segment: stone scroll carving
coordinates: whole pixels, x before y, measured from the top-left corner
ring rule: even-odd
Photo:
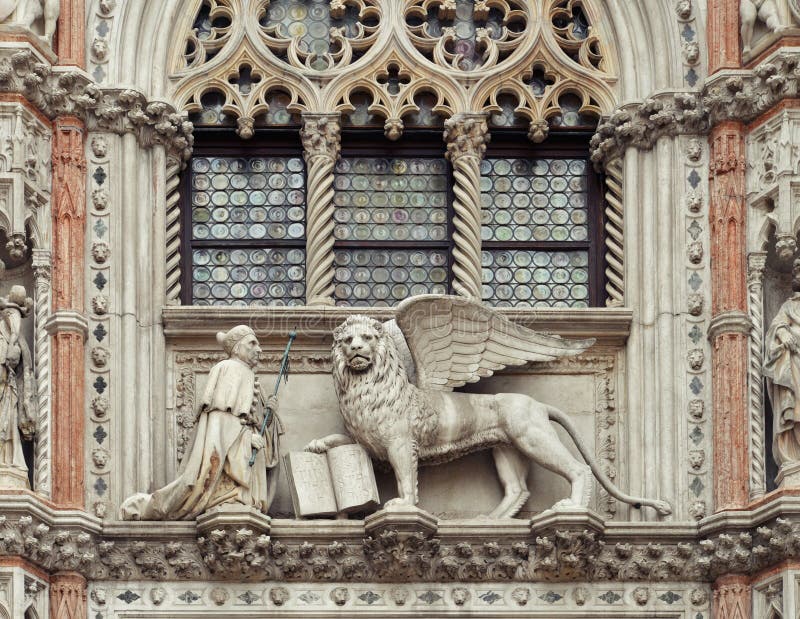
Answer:
[[[0,297],[0,488],[29,488],[28,470],[23,456],[21,438],[31,439],[37,423],[33,366],[30,349],[22,333],[22,320],[29,315],[33,307],[33,300],[27,296],[23,286],[13,286],[7,297]]]
[[[484,395],[449,392],[454,388],[478,381],[507,366],[546,361],[579,354],[594,344],[594,340],[572,341],[538,333],[513,324],[498,313],[471,300],[451,296],[421,295],[399,304],[395,321],[384,324],[365,316],[351,316],[334,331],[333,376],[346,429],[350,435],[332,435],[311,442],[306,448],[317,453],[355,441],[367,448],[375,458],[389,461],[396,475],[399,497],[388,502],[386,508],[406,508],[418,502],[417,469],[419,463],[433,464],[448,461],[475,450],[492,448],[498,474],[504,487],[504,497],[489,517],[514,517],[529,496],[526,480],[529,462],[537,462],[571,482],[571,496],[559,502],[556,507],[587,507],[591,497],[590,469],[610,495],[628,504],[653,506],[660,514],[669,514],[672,508],[664,501],[630,497],[619,491],[611,482],[580,439],[568,417],[558,409],[517,394]],[[562,444],[549,421],[555,421],[567,431],[588,463],[578,462]]]
[[[266,513],[275,495],[278,471],[280,420],[274,415],[263,437],[259,432],[267,409],[277,411],[277,400],[273,397],[265,398],[254,372],[261,350],[254,332],[250,327],[240,325],[225,333],[217,333],[217,339],[229,356],[211,369],[195,427],[194,442],[188,456],[183,462],[176,480],[151,494],[138,493],[128,498],[121,507],[121,518],[129,520],[191,520],[213,507],[225,504],[240,504]],[[257,452],[253,466],[249,464],[253,450]]]
[[[792,295],[785,301],[772,321],[765,337],[764,354],[764,374],[767,378],[768,390],[771,400],[774,419],[773,424],[773,455],[780,468],[777,481],[782,485],[795,487],[800,485],[800,260],[795,260],[792,272]]]

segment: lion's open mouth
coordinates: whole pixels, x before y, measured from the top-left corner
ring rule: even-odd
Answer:
[[[354,355],[349,361],[349,366],[353,369],[357,370],[361,370],[366,369],[370,365],[371,361],[370,359],[364,356],[360,355]]]

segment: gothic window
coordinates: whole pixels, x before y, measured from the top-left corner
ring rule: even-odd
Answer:
[[[361,141],[343,136],[343,152],[335,170],[335,229],[335,300],[338,305],[371,306],[393,305],[410,296],[429,293],[449,293],[451,243],[450,174],[440,135],[424,135],[409,133],[400,145],[388,143],[380,134],[360,146],[351,143]]]
[[[601,274],[598,238],[603,227],[597,179],[589,164],[587,140],[579,136],[553,135],[541,145],[535,146],[518,136],[496,132],[481,165],[481,181],[482,297],[488,303],[500,307],[521,306],[585,307],[601,304]]]
[[[201,135],[186,175],[188,204],[184,208],[184,252],[189,268],[185,269],[184,302],[196,305],[282,305],[295,306],[305,304],[305,165],[296,136],[293,146],[288,138],[281,144],[274,135],[263,141],[270,146],[243,145],[235,138],[224,141],[205,139]]]

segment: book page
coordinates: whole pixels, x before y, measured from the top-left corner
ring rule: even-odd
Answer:
[[[334,491],[339,510],[343,512],[353,512],[376,506],[380,502],[371,459],[365,449],[356,443],[337,447],[329,450],[327,454]]]
[[[326,455],[307,452],[292,452],[285,455],[285,461],[287,477],[291,491],[293,504],[296,517],[334,515],[338,512]]]

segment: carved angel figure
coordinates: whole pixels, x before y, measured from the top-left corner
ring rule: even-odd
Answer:
[[[750,53],[752,44],[754,27],[757,19],[762,20],[771,32],[777,32],[784,28],[781,22],[779,11],[777,6],[775,0],[740,0],[741,34],[744,55]]]
[[[30,350],[21,332],[23,318],[29,314],[33,305],[32,299],[27,297],[24,287],[18,285],[12,287],[7,297],[0,297],[0,487],[28,487],[27,469],[22,450],[21,435],[30,440],[35,430],[35,413],[33,368]]]
[[[0,22],[8,20],[16,10],[18,16],[16,21],[30,30],[37,18],[44,17],[44,36],[50,43],[55,32],[60,11],[60,0],[0,0]]]
[[[354,441],[365,447],[375,458],[389,462],[396,476],[399,496],[386,504],[415,505],[418,501],[417,464],[438,464],[480,449],[491,449],[505,496],[489,517],[513,517],[528,499],[527,476],[530,460],[566,478],[571,483],[571,495],[556,506],[589,506],[592,471],[612,497],[635,506],[650,505],[664,515],[672,512],[667,502],[630,497],[615,487],[601,470],[565,413],[522,394],[485,394],[452,393],[453,388],[476,382],[506,367],[547,361],[581,353],[593,344],[593,340],[572,341],[536,332],[512,323],[500,313],[463,297],[424,295],[409,298],[398,306],[395,320],[384,324],[365,316],[351,316],[333,332],[333,375],[341,412],[349,435],[333,435],[313,441],[305,448],[318,453]],[[555,421],[567,430],[589,466],[577,460],[561,443],[550,421]]]

